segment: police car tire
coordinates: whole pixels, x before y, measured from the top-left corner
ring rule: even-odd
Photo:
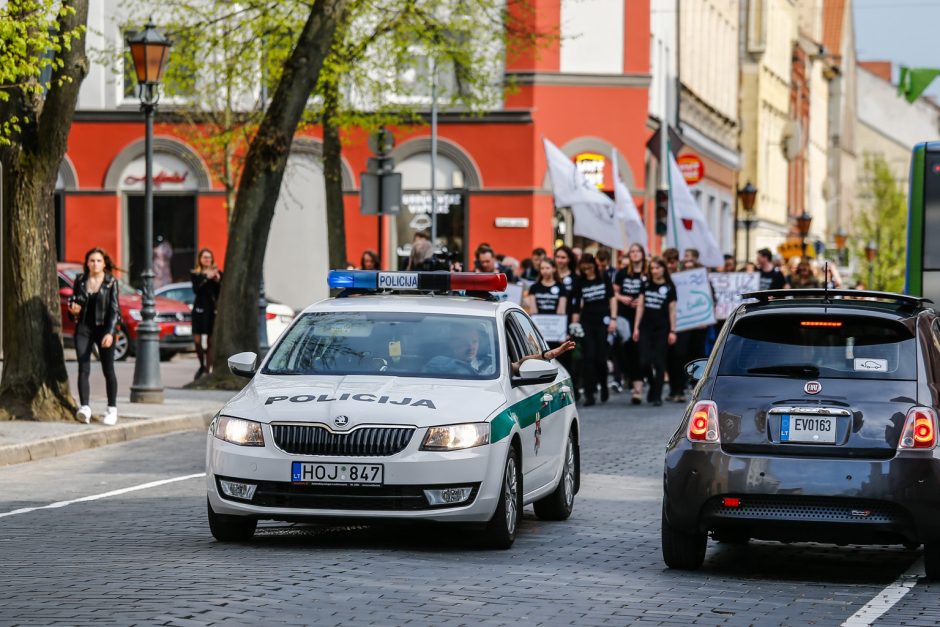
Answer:
[[[688,534],[676,529],[669,524],[666,518],[664,505],[661,526],[661,549],[664,562],[670,569],[687,570],[696,570],[703,564],[707,543],[707,534],[703,533]]]
[[[207,499],[207,511],[210,530],[214,538],[221,542],[234,542],[250,540],[254,534],[258,521],[252,518],[220,514],[215,513]]]
[[[924,548],[924,553],[925,574],[927,579],[934,581],[940,580],[940,541],[926,542]]]
[[[569,432],[565,450],[565,464],[558,485],[551,494],[533,503],[536,516],[541,520],[560,521],[568,519],[573,510],[574,496],[578,482],[579,465],[577,458],[577,453],[573,433]]]
[[[509,449],[503,472],[502,483],[497,507],[492,517],[484,529],[482,540],[487,547],[500,550],[505,550],[511,547],[515,539],[523,509],[520,457],[516,446],[512,444]],[[514,474],[515,480],[516,503],[514,521],[511,529],[507,515],[507,491],[509,483],[507,479],[510,472]]]

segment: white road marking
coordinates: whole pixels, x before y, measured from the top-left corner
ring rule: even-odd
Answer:
[[[871,625],[901,600],[917,583],[919,578],[925,575],[923,556],[921,557],[904,573],[894,582],[888,586],[843,623],[843,627],[854,627]]]
[[[39,510],[61,508],[72,504],[97,500],[120,495],[131,492],[148,489],[168,484],[196,478],[205,477],[205,473],[199,473],[190,475],[155,481],[119,489],[103,493],[82,497],[75,499],[64,501],[55,502],[47,505],[19,509],[3,513],[0,513],[0,518],[28,513]]]

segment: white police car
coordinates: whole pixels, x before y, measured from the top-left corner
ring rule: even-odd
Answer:
[[[230,370],[252,380],[212,421],[207,440],[208,517],[212,534],[221,541],[250,539],[260,519],[294,521],[384,519],[408,519],[480,523],[486,545],[507,549],[513,542],[523,506],[532,502],[540,519],[563,520],[570,515],[579,485],[579,426],[569,374],[555,361],[530,356],[553,357],[533,322],[517,304],[496,300],[491,292],[505,290],[505,275],[332,271],[329,284],[346,292],[308,307],[285,332],[258,367],[253,352],[230,357]]]

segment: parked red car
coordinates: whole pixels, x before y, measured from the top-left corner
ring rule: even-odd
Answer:
[[[160,328],[160,360],[170,360],[176,353],[192,349],[191,311],[185,303],[162,297],[155,297],[156,321]],[[115,360],[122,360],[136,352],[137,327],[141,319],[140,313],[142,297],[139,293],[122,281],[120,283],[119,302],[121,317],[115,337]],[[57,263],[57,271],[64,340],[67,347],[74,347],[75,324],[68,313],[68,300],[72,293],[72,287],[75,279],[82,271],[82,265],[71,263]]]

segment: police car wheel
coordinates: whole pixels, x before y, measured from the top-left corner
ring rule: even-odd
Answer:
[[[940,542],[935,541],[925,543],[924,548],[924,554],[925,574],[927,579],[934,581],[940,580]]]
[[[256,529],[257,523],[255,519],[245,517],[219,514],[215,513],[207,499],[207,511],[210,530],[214,538],[221,542],[229,542],[246,541],[251,539]]]
[[[664,504],[661,526],[661,546],[664,563],[671,569],[686,570],[696,570],[703,564],[707,543],[707,533],[685,533],[671,526],[666,519]]]
[[[519,465],[519,455],[515,445],[511,445],[507,457],[504,467],[502,486],[497,507],[491,519],[483,532],[483,541],[489,548],[505,550],[511,547],[515,538],[523,507],[522,496],[521,475]]]
[[[543,520],[566,520],[572,513],[579,470],[574,441],[573,433],[569,432],[565,451],[564,464],[558,486],[551,494],[533,503],[536,516]]]

